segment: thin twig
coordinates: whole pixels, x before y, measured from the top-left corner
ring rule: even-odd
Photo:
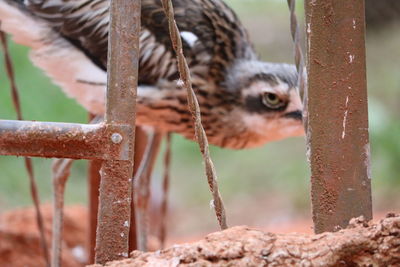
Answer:
[[[53,169],[52,167],[53,177],[53,192],[54,196],[53,205],[53,218],[52,241],[51,266],[56,267],[61,266],[62,237],[63,223],[64,194],[66,182],[70,174],[71,167],[74,160],[70,159],[56,159],[53,163]]]
[[[290,12],[290,24],[291,34],[293,41],[294,45],[294,49],[295,63],[298,74],[298,79],[297,83],[299,88],[299,93],[303,94],[303,123],[307,133],[308,114],[307,109],[308,93],[307,92],[306,79],[304,63],[304,58],[302,50],[300,38],[300,34],[296,12],[295,8],[296,0],[287,0]]]
[[[171,135],[169,132],[166,137],[166,145],[164,157],[164,173],[162,187],[162,199],[160,215],[160,221],[159,238],[161,249],[164,249],[165,247],[167,231],[167,223],[168,201],[169,190],[170,178],[171,156]]]
[[[33,166],[31,158],[25,157],[24,159],[25,165],[28,175],[30,184],[30,188],[31,194],[35,209],[36,215],[37,225],[39,230],[41,247],[42,247],[43,254],[47,266],[50,266],[48,247],[45,237],[44,223],[42,213],[40,207],[40,201],[37,188],[36,181],[34,174]],[[2,47],[4,54],[4,61],[8,78],[10,82],[11,93],[13,102],[14,108],[17,114],[17,120],[23,120],[18,89],[16,83],[12,61],[9,51],[8,47],[6,34],[0,30],[0,38]]]
[[[201,151],[205,165],[206,173],[209,185],[213,198],[213,204],[218,221],[221,229],[226,229],[227,227],[226,216],[224,207],[217,184],[217,177],[214,165],[211,159],[207,137],[201,122],[201,118],[200,109],[197,98],[192,87],[190,71],[186,60],[183,53],[182,41],[179,32],[174,16],[173,6],[171,0],[162,0],[162,2],[166,15],[168,19],[170,35],[173,47],[177,55],[178,67],[180,75],[180,78],[187,91],[188,106],[194,122],[195,135]]]

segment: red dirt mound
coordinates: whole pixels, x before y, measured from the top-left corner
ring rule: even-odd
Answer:
[[[25,208],[3,213],[0,217],[0,266],[5,267],[31,267],[36,267],[45,266],[45,263],[40,245],[39,233],[37,229],[35,213],[32,208]],[[85,258],[85,248],[87,223],[87,212],[85,208],[81,206],[70,206],[65,209],[63,237],[63,248],[62,263],[63,267],[76,267],[85,266],[82,262]],[[43,205],[42,210],[44,219],[46,239],[50,248],[52,217],[52,209],[50,205]]]
[[[351,220],[348,228],[334,233],[327,232],[318,235],[296,234],[280,234],[268,233],[242,226],[230,228],[224,231],[210,234],[196,243],[178,245],[159,251],[147,253],[135,251],[131,253],[131,259],[106,263],[106,267],[124,267],[187,266],[193,267],[202,266],[206,267],[245,266],[356,266],[400,266],[400,217],[390,213],[388,217],[375,224],[366,222],[362,217]],[[101,265],[93,265],[93,267],[101,267]]]

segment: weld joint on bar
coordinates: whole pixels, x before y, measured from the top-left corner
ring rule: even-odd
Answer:
[[[105,135],[108,140],[108,148],[106,153],[104,159],[109,160],[116,159],[120,160],[129,161],[133,158],[134,148],[134,142],[133,138],[134,134],[134,129],[131,125],[125,124],[105,124]]]

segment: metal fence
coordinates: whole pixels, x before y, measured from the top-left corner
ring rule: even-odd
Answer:
[[[368,128],[368,122],[365,59],[365,29],[364,0],[354,1],[343,0],[337,1],[305,0],[306,14],[308,90],[305,113],[308,117],[307,124],[307,136],[311,168],[312,200],[315,232],[334,231],[346,226],[351,218],[363,215],[368,219],[372,218]],[[111,16],[109,42],[108,83],[105,123],[91,124],[15,121],[0,120],[0,155],[7,155],[67,158],[92,160],[89,182],[91,186],[91,209],[96,213],[98,204],[98,217],[92,213],[91,218],[92,225],[97,224],[95,262],[100,263],[128,257],[129,250],[136,248],[132,243],[134,236],[130,230],[131,219],[132,179],[134,156],[136,91],[138,79],[139,37],[140,31],[140,1],[122,0],[112,0],[111,5]],[[216,211],[221,227],[225,229],[226,225],[222,203],[218,206],[220,199],[214,173],[209,174],[213,169],[212,163],[207,154],[208,150],[207,142],[201,134],[201,124],[199,124],[200,144],[208,168],[209,182],[217,208]],[[170,15],[170,30],[178,31],[173,21],[173,9],[170,1],[163,1],[166,13]],[[299,51],[299,40],[296,25],[292,25],[292,32]],[[181,71],[188,74],[182,55],[179,59]],[[194,98],[189,100],[194,115],[198,112]],[[190,98],[190,78],[184,76],[183,81],[187,83]],[[98,183],[100,187],[99,203],[97,203],[96,191]],[[292,4],[292,23],[297,23],[294,19],[294,0]],[[91,230],[91,244],[94,245],[94,231]],[[173,39],[175,46],[179,43],[179,39]],[[98,173],[101,165],[101,183]],[[132,242],[129,248],[129,237]]]

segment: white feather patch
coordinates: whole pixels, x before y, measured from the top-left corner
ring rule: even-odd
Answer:
[[[191,32],[186,31],[182,31],[180,34],[183,39],[192,47],[193,47],[195,43],[198,39],[198,37],[194,34]]]

